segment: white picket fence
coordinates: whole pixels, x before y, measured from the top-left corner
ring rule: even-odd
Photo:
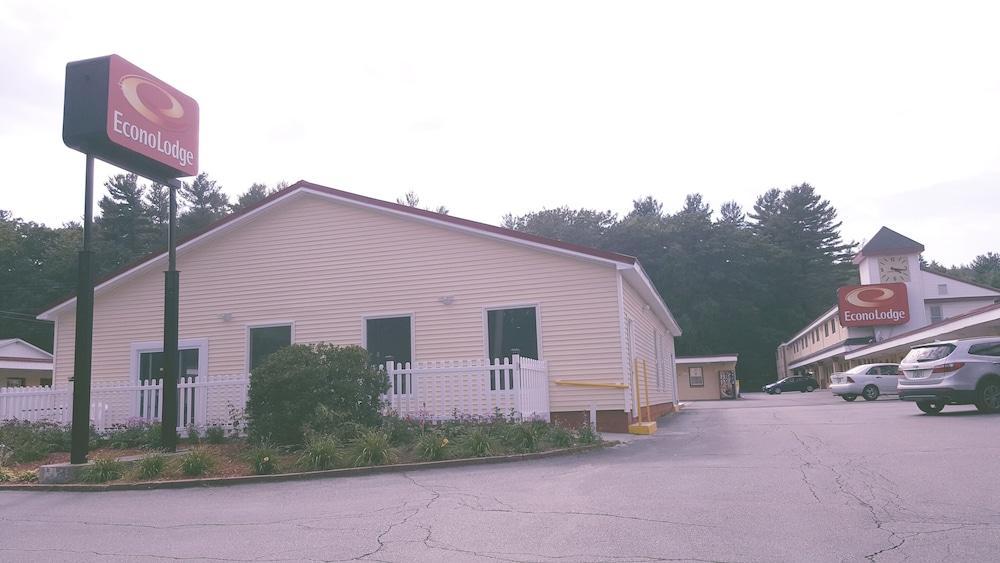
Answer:
[[[548,370],[545,362],[515,355],[505,359],[422,362],[401,364],[389,361],[384,366],[391,387],[385,397],[388,408],[400,416],[435,421],[447,420],[459,417],[489,417],[499,412],[505,415],[513,414],[524,419],[550,419]]]
[[[546,362],[515,356],[506,359],[421,362],[406,365],[387,362],[385,372],[391,387],[383,397],[387,410],[400,416],[438,421],[461,417],[489,417],[497,412],[522,418],[550,420],[548,371]],[[245,408],[249,390],[249,376],[240,374],[185,378],[178,382],[178,431],[183,432],[189,427],[203,429],[208,426],[230,424]],[[159,379],[133,383],[96,382],[92,384],[90,416],[92,423],[98,431],[139,420],[149,422],[161,420],[162,407],[162,383]],[[42,387],[0,388],[0,420],[49,421],[69,425],[72,414],[72,385],[58,389]]]
[[[202,429],[208,426],[228,424],[233,414],[245,408],[250,379],[244,375],[219,375],[202,378],[182,378],[178,383],[178,431],[184,431],[191,426]],[[157,379],[126,384],[99,382],[92,383],[90,416],[91,422],[100,433],[112,426],[126,424],[138,420],[150,422],[160,420],[162,409],[162,382]],[[0,420],[48,421],[63,424],[70,424],[72,413],[72,385],[61,390],[47,387],[0,388]]]

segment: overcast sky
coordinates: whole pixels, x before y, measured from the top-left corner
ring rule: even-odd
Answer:
[[[200,165],[233,197],[254,183],[305,180],[391,201],[411,189],[429,206],[446,205],[454,215],[496,224],[503,215],[562,205],[628,211],[632,200],[650,194],[675,211],[687,193],[701,192],[715,209],[732,199],[748,208],[765,189],[810,182],[839,209],[845,238],[861,241],[885,225],[925,244],[928,258],[954,265],[1000,247],[1000,10],[989,3],[901,3],[627,2],[354,2],[350,3],[246,2],[5,2],[0,3],[0,161],[5,179],[0,206],[23,218],[56,225],[83,215],[84,156],[61,144],[64,71],[67,61],[117,53],[198,100],[201,112]],[[99,163],[98,184],[117,170]]]

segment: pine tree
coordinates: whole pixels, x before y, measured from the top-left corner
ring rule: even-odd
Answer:
[[[217,220],[228,214],[230,207],[228,198],[216,181],[209,179],[207,173],[203,172],[198,175],[190,184],[185,182],[180,190],[180,198],[186,205],[186,209],[178,220],[181,233],[186,234],[202,230]]]
[[[119,174],[111,178],[105,183],[108,193],[99,200],[100,217],[95,221],[99,238],[103,241],[101,257],[101,264],[113,268],[120,266],[150,251],[154,245],[155,232],[150,211],[144,198],[146,186],[138,183],[136,174]]]

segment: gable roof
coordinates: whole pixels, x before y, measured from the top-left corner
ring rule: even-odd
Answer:
[[[918,253],[923,252],[926,248],[921,244],[884,226],[860,249],[854,259],[855,263],[859,262],[861,257],[884,256],[889,255]]]
[[[271,207],[304,194],[314,194],[347,204],[430,223],[461,231],[585,260],[615,265],[632,283],[640,286],[644,295],[667,327],[679,337],[682,331],[636,257],[565,242],[518,231],[373,198],[300,180],[294,184],[240,211],[224,217],[200,231],[183,238],[176,247],[179,253],[215,236]],[[101,277],[95,284],[95,293],[121,281],[166,259],[166,251],[150,254],[107,275]],[[55,315],[76,302],[75,295],[54,303],[36,316],[40,319],[54,320]]]
[[[976,282],[960,278],[956,276],[938,271],[932,270],[922,266],[920,271],[933,275],[981,289],[983,289],[995,294],[1000,294],[1000,289]]]
[[[0,339],[0,359],[25,361],[52,362],[52,354],[19,338],[11,338],[9,339]]]

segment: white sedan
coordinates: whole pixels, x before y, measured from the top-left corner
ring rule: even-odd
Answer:
[[[830,388],[834,395],[840,396],[846,401],[854,401],[859,395],[868,401],[876,400],[880,394],[897,394],[897,382],[900,375],[899,364],[863,364],[845,371],[832,374]]]

